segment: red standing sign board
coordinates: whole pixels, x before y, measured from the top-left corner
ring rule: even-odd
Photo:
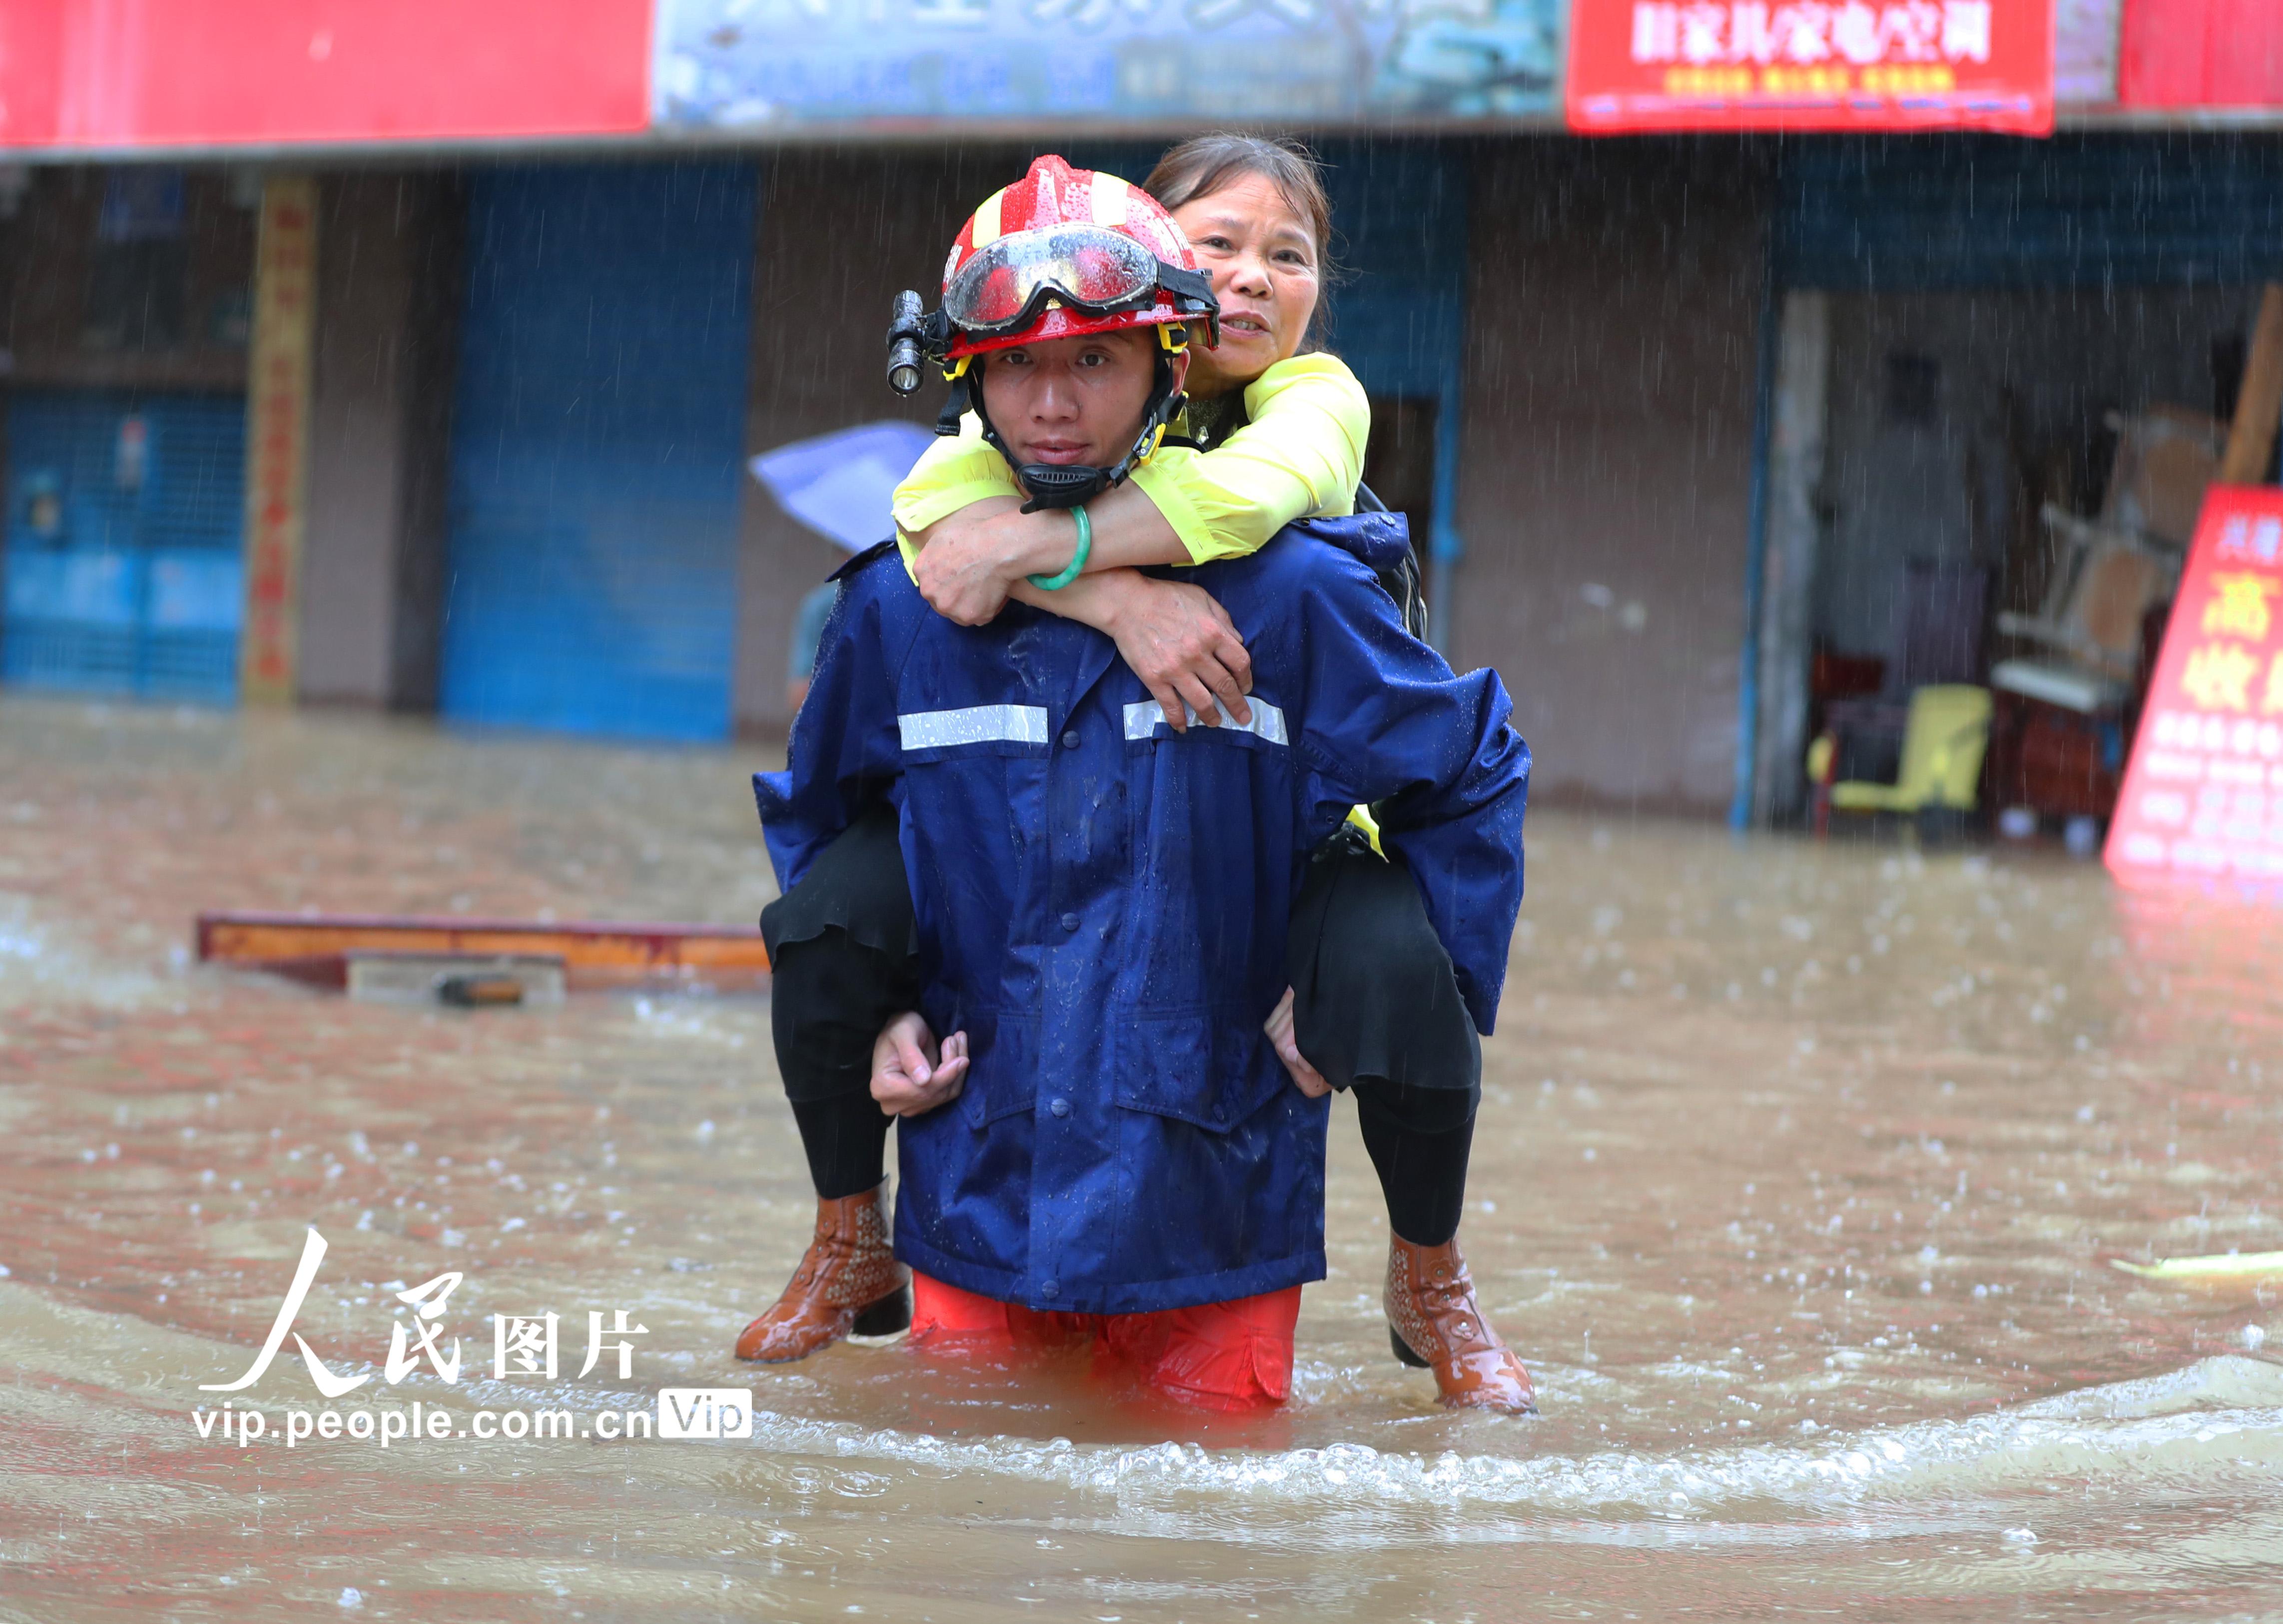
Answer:
[[[2119,879],[2187,878],[2283,886],[2283,489],[2214,486],[2208,493],[2145,706],[2106,850],[2107,865]]]
[[[1573,0],[1566,92],[1568,122],[1581,134],[1673,130],[1893,130],[1971,128],[2044,136],[2053,128],[2053,0]]]

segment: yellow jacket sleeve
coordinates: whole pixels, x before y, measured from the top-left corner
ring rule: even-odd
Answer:
[[[923,531],[950,514],[987,497],[1020,494],[1013,472],[1003,456],[983,439],[979,420],[970,412],[962,418],[958,436],[936,438],[895,490],[892,503],[893,517],[900,532]]]
[[[909,538],[911,532],[928,529],[945,517],[977,501],[994,496],[1020,496],[1022,493],[1005,458],[982,439],[980,421],[970,412],[962,418],[959,435],[935,439],[893,493],[892,511],[900,548],[909,571],[916,550]]]
[[[1196,563],[1249,554],[1296,518],[1350,514],[1368,438],[1369,409],[1362,387],[1344,363],[1329,354],[1306,354],[1273,365],[1244,392],[1248,422],[1210,452],[1185,455],[1172,447],[1136,467],[1131,479],[1160,510]],[[939,439],[926,450],[894,493],[893,513],[908,567],[914,552],[908,536],[982,499],[1022,494],[1006,460],[982,439],[979,422],[969,413],[957,436]]]
[[[1159,508],[1196,563],[1254,552],[1282,527],[1299,517],[1350,514],[1367,444],[1370,412],[1362,387],[1344,363],[1329,354],[1305,354],[1278,362],[1244,391],[1248,423],[1209,452],[1184,458],[1155,459],[1136,470],[1133,480]]]

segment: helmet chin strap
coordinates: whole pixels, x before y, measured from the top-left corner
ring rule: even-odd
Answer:
[[[1161,348],[1156,354],[1153,389],[1139,431],[1124,457],[1112,467],[1076,464],[1025,463],[1018,462],[993,424],[984,404],[980,373],[985,356],[978,356],[959,377],[944,416],[955,431],[960,407],[973,411],[980,423],[984,439],[1011,465],[1028,498],[1021,512],[1078,508],[1123,483],[1139,462],[1154,454],[1186,397],[1176,388],[1169,353]]]

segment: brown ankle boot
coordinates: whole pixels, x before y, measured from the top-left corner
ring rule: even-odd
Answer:
[[[770,1363],[796,1361],[850,1335],[884,1336],[909,1328],[912,1309],[908,1272],[892,1257],[883,1204],[885,1179],[879,1186],[857,1195],[820,1202],[813,1239],[791,1281],[774,1307],[744,1328],[735,1347],[736,1356],[744,1360]]]
[[[1433,1370],[1443,1403],[1518,1415],[1536,1415],[1533,1387],[1525,1369],[1483,1317],[1468,1270],[1455,1239],[1439,1247],[1423,1247],[1391,1237],[1384,1301],[1395,1356],[1406,1365]]]

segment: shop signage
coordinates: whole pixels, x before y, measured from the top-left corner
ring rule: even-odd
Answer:
[[[240,641],[240,696],[245,702],[292,703],[296,695],[300,568],[305,517],[308,409],[313,349],[317,184],[308,176],[273,175],[264,183],[257,241],[253,320],[249,359],[245,532],[245,602]]]
[[[2107,865],[2119,878],[2178,877],[2283,884],[2283,489],[2214,486],[2207,495],[2140,721],[2106,851]]]
[[[1571,128],[1584,134],[1668,130],[1895,130],[1969,128],[2042,136],[2053,127],[2054,27],[2053,0],[1573,0],[1565,105]]]
[[[1033,128],[1077,120],[1165,128],[1220,120],[1245,123],[1541,117],[1557,110],[1563,0],[660,0],[655,35],[654,123],[664,129],[756,130],[815,123]]]

